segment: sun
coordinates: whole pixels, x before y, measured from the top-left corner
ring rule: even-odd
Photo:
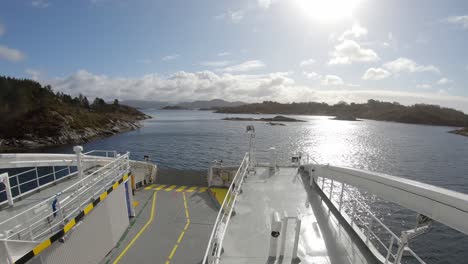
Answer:
[[[312,19],[317,20],[320,22],[332,22],[341,20],[352,17],[354,12],[358,6],[361,0],[295,0],[297,3],[297,5],[306,16]]]

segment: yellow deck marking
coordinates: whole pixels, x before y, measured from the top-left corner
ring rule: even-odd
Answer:
[[[108,193],[106,192],[102,193],[100,196],[100,200],[101,202],[107,197]]]
[[[172,185],[163,190],[167,191],[171,191],[178,186],[175,185]]]
[[[127,246],[116,259],[113,263],[114,264],[118,263],[121,259],[127,252],[135,242],[141,235],[149,225],[150,225],[154,218],[155,208],[156,200],[156,196],[157,192],[154,192],[153,196],[152,207],[150,217],[146,224],[143,227],[130,242]]]
[[[68,233],[72,227],[76,224],[75,221],[75,219],[73,219],[64,226],[64,233]]]
[[[37,255],[45,249],[51,245],[51,243],[50,239],[47,239],[47,240],[38,245],[33,249],[34,255]]]
[[[156,184],[153,184],[149,186],[144,188],[145,190],[149,190],[156,186]]]
[[[176,192],[181,192],[186,188],[188,187],[186,186],[183,186],[179,187],[177,190],[176,188]]]
[[[191,187],[190,188],[185,191],[190,193],[193,192],[198,188],[195,186]]]
[[[185,209],[186,223],[183,230],[180,234],[176,243],[172,249],[169,255],[167,260],[166,260],[165,264],[170,264],[170,262],[174,256],[180,243],[182,240],[190,224],[190,217],[188,209],[186,196],[185,192],[183,192],[184,206]]]
[[[84,213],[86,216],[94,207],[92,203],[90,203],[86,208],[85,206]]]
[[[228,190],[227,188],[210,188],[211,191],[215,197],[220,206],[224,203],[223,202],[227,196]]]
[[[158,187],[154,188],[154,190],[158,190],[158,191],[166,187],[168,185],[159,185]]]
[[[137,207],[139,204],[139,202],[137,201],[133,201],[133,207]]]
[[[204,192],[209,188],[207,187],[200,187],[198,192],[200,193]]]

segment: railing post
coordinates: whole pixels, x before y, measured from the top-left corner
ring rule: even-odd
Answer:
[[[385,260],[385,264],[387,264],[389,260],[389,258],[391,254],[394,242],[394,238],[395,239],[392,235],[391,239],[388,249],[387,255]]]
[[[22,195],[21,194],[21,188],[19,180],[19,176],[17,174],[16,176],[17,186],[18,192],[18,196]]]
[[[80,182],[79,186],[82,187],[83,185],[82,181],[83,177],[83,173],[82,164],[81,160],[82,156],[83,147],[81,146],[75,146],[73,149],[77,156],[77,170],[78,178]]]
[[[297,255],[299,241],[300,237],[301,223],[301,219],[297,218],[296,221],[295,233],[295,237],[293,249],[292,254],[292,259],[291,263],[300,263],[300,260]]]
[[[369,221],[367,228],[366,244],[369,243],[371,230],[373,225],[374,219],[371,215],[370,223]]]
[[[268,263],[273,263],[276,259],[278,248],[278,237],[283,235],[284,236],[286,234],[281,234],[282,222],[278,213],[279,212],[273,212],[271,218],[271,227],[269,251]]]
[[[351,223],[351,227],[354,223],[356,210],[356,200],[353,204],[352,212]]]
[[[56,173],[55,166],[52,166],[53,172],[54,183],[56,180]]]
[[[339,212],[341,212],[343,200],[343,197],[345,185],[342,181],[341,188],[341,190],[339,204]]]
[[[4,241],[2,241],[2,242],[4,246],[4,248],[6,252],[6,257],[8,260],[9,264],[13,264],[14,262],[12,256],[11,256],[9,248],[6,240]],[[9,232],[5,231],[5,237],[7,237],[7,233]]]
[[[330,201],[333,201],[332,197],[333,193],[334,181],[334,179],[331,179],[330,187],[330,191],[329,196]]]
[[[0,174],[0,182],[2,182],[4,184],[5,188],[5,190],[9,206],[13,206],[14,202],[13,203],[13,198],[11,190],[10,183],[8,175],[8,173],[2,173],[4,174]],[[18,189],[19,187],[19,181],[18,183]]]
[[[280,244],[280,248],[279,259],[283,259],[284,258],[285,250],[286,236],[287,232],[288,218],[286,214],[283,219],[281,231],[281,234],[284,234],[279,238],[281,239]]]
[[[35,171],[36,177],[37,187],[40,187],[39,176],[38,171],[38,167],[35,167]]]

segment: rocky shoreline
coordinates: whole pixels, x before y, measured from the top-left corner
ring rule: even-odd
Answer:
[[[24,149],[32,149],[44,147],[56,146],[70,144],[80,144],[88,142],[92,140],[112,136],[121,133],[137,129],[143,127],[139,120],[132,121],[116,120],[110,120],[108,124],[103,128],[92,128],[88,127],[83,129],[73,129],[66,125],[61,128],[59,134],[53,137],[40,137],[33,135],[26,135],[20,139],[13,138],[7,139],[0,139],[0,152],[5,151],[14,151]]]
[[[464,128],[463,128],[456,130],[448,132],[454,134],[465,136],[467,136],[468,138],[468,127]]]

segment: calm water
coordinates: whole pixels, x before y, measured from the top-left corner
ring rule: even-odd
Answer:
[[[260,157],[266,157],[265,150],[273,146],[277,148],[282,160],[287,160],[292,153],[301,151],[304,158],[307,154],[319,162],[367,169],[408,178],[462,192],[468,193],[468,138],[447,133],[451,128],[403,124],[373,121],[350,122],[330,120],[326,117],[308,116],[292,116],[307,121],[303,123],[289,123],[285,126],[271,126],[262,122],[221,121],[227,114],[217,114],[206,111],[151,111],[152,119],[144,122],[144,127],[138,130],[85,144],[85,150],[100,149],[108,149],[122,151],[130,151],[133,159],[142,159],[144,155],[150,155],[151,160],[162,166],[186,169],[206,169],[214,159],[222,159],[225,163],[234,164],[242,159],[243,154],[248,150],[248,137],[245,133],[246,125],[254,123],[256,130],[256,146]],[[468,263],[468,240],[463,235],[439,225],[435,225],[434,231],[412,244],[420,255],[425,256],[429,263]],[[388,223],[395,226],[396,232],[403,221],[406,227],[412,227],[414,215],[385,202],[377,201],[371,206],[379,216],[385,216]],[[56,151],[69,152],[71,147],[50,148],[46,151]],[[229,115],[233,116],[250,116],[248,115]]]

